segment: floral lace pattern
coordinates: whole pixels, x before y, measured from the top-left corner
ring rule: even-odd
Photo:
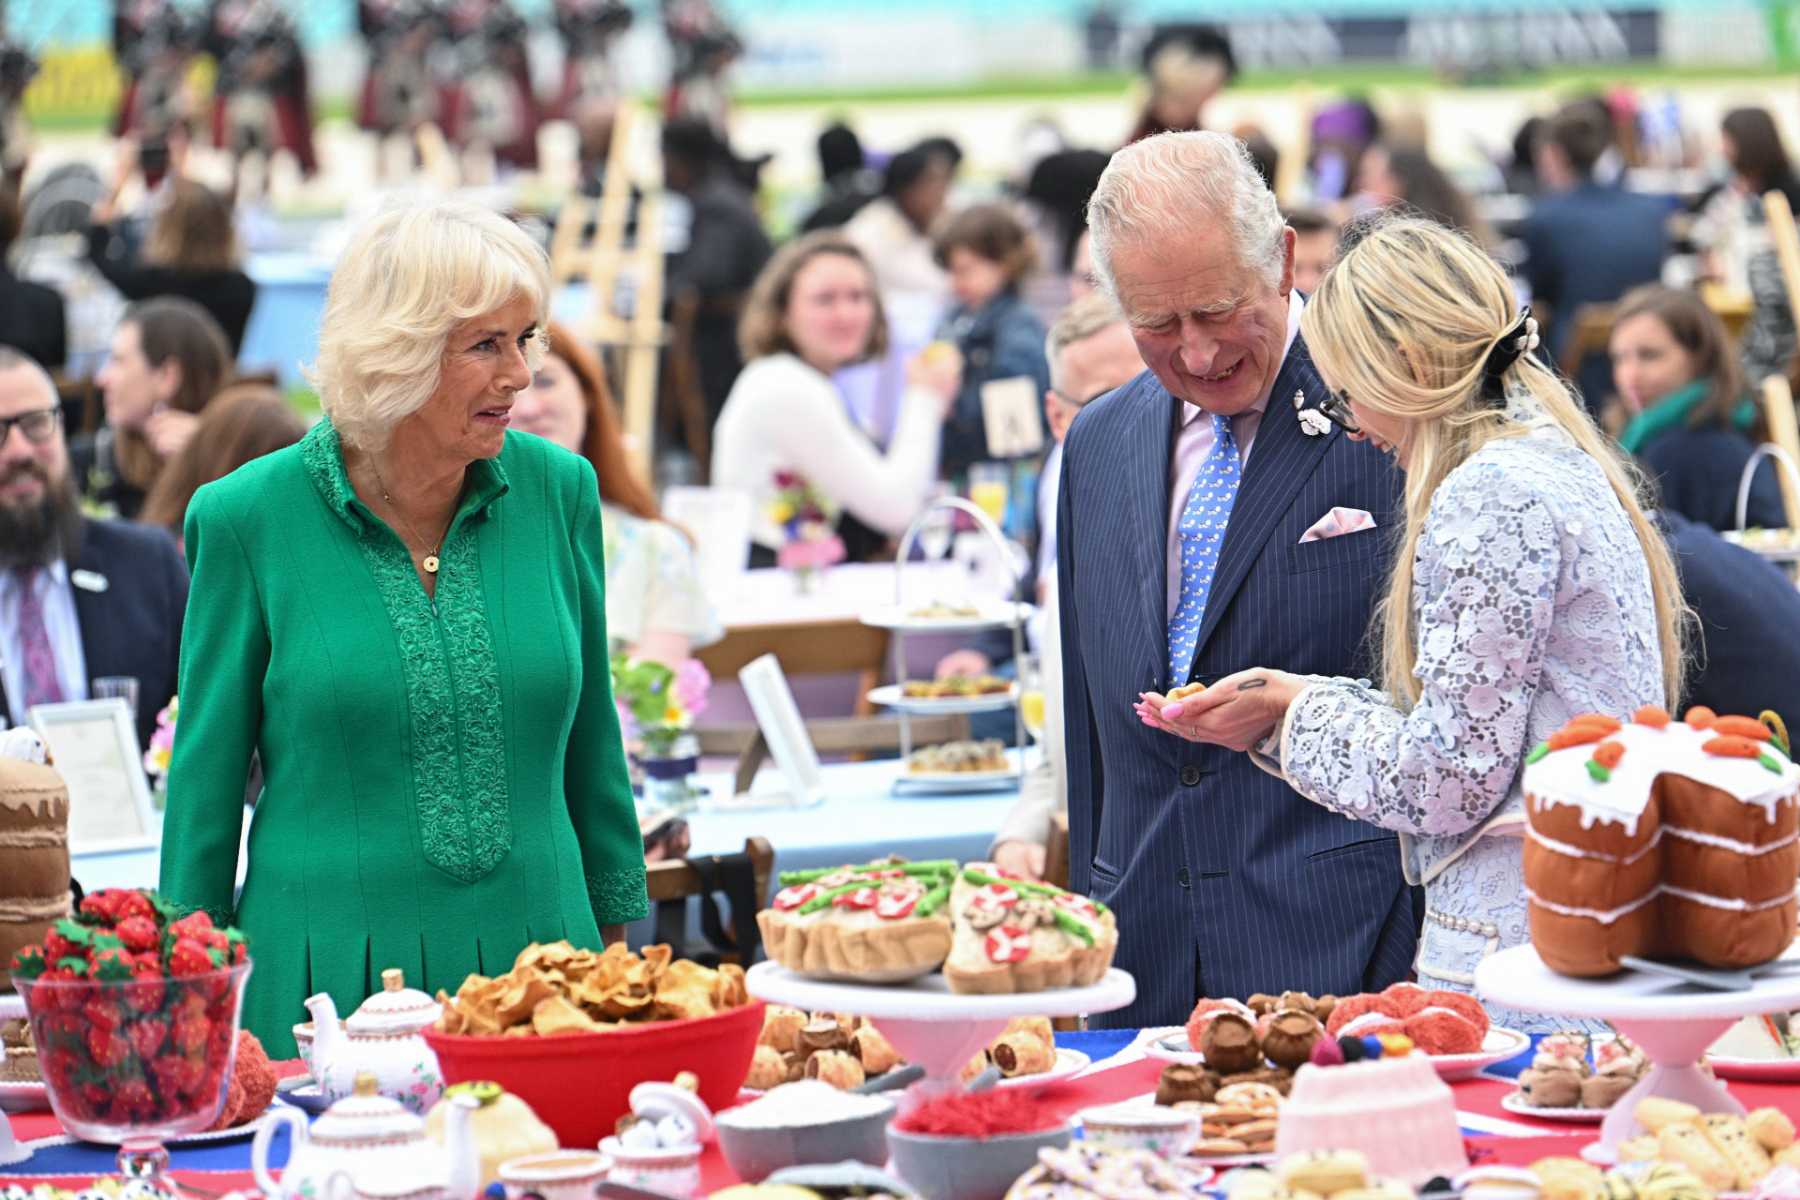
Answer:
[[[435,600],[426,598],[409,555],[396,536],[363,512],[344,472],[338,438],[326,420],[303,440],[302,459],[331,506],[358,527],[359,543],[399,643],[411,725],[409,748],[422,848],[428,862],[465,884],[491,873],[511,849],[512,838],[505,761],[498,667],[482,597],[478,547],[467,508],[460,513],[442,550]],[[483,497],[474,488],[470,495],[479,505],[499,492]]]
[[[597,921],[602,925],[626,923],[647,916],[649,911],[646,895],[646,872],[641,863],[634,867],[611,872],[586,875],[585,882],[591,907]]]
[[[1524,435],[1492,442],[1447,477],[1434,497],[1417,552],[1413,593],[1421,699],[1409,713],[1396,708],[1386,695],[1347,680],[1321,681],[1301,692],[1287,712],[1282,748],[1283,771],[1296,790],[1325,807],[1403,834],[1409,879],[1428,882],[1491,827],[1522,821],[1521,763],[1524,751],[1580,712],[1620,713],[1663,700],[1659,646],[1648,570],[1632,526],[1599,467],[1554,426],[1532,421]],[[1517,903],[1521,869],[1514,843],[1507,903]],[[1444,882],[1428,895],[1435,905]]]

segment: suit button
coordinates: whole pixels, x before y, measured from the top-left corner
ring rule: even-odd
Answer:
[[[1191,883],[1190,876],[1188,869],[1184,867],[1178,872],[1178,883],[1184,888],[1189,888]]]
[[[1201,772],[1197,766],[1191,765],[1182,766],[1179,777],[1182,785],[1188,787],[1195,786],[1200,782]]]

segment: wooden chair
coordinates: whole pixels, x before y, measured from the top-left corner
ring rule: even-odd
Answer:
[[[1766,224],[1778,260],[1791,314],[1800,314],[1800,232],[1796,228],[1795,216],[1784,193],[1778,190],[1772,190],[1763,196]],[[1790,359],[1786,366],[1790,376],[1795,372],[1796,360]]]
[[[865,694],[879,683],[889,653],[890,635],[887,630],[849,620],[824,624],[813,622],[764,624],[731,629],[722,640],[695,652],[714,679],[733,679],[747,664],[766,653],[775,654],[786,676],[854,673],[858,676],[856,714],[864,717],[874,712]]]
[[[1045,882],[1067,889],[1069,885],[1069,836],[1067,812],[1057,812],[1051,816],[1050,829],[1046,850]]]
[[[1793,393],[1786,378],[1772,374],[1764,382],[1760,390],[1770,442],[1786,451],[1794,463],[1800,464],[1800,424],[1797,420]],[[1774,463],[1781,491],[1788,529],[1800,529],[1800,489],[1786,464]]]
[[[823,754],[861,755],[898,752],[901,742],[898,718],[822,718],[806,722],[807,731],[816,749]],[[702,756],[736,755],[734,790],[740,794],[747,791],[769,752],[760,730],[751,725],[702,727],[696,731]],[[971,733],[967,714],[915,717],[910,724],[914,746],[967,739]]]
[[[1592,353],[1605,353],[1615,321],[1616,304],[1585,304],[1575,310],[1573,332],[1558,362],[1558,367],[1564,375],[1572,379],[1579,375],[1581,364]]]
[[[685,941],[686,900],[699,897],[704,905],[714,904],[713,895],[729,885],[730,874],[747,864],[753,881],[753,911],[739,913],[731,904],[729,935],[741,946],[746,938],[750,939],[751,953],[721,951],[721,959],[749,967],[760,949],[760,941],[755,932],[754,911],[768,903],[773,872],[774,854],[771,844],[763,837],[750,837],[738,854],[656,862],[646,868],[648,898],[656,906],[657,940],[676,942]],[[722,914],[718,922],[722,931],[726,929]],[[703,908],[703,928],[708,922]]]

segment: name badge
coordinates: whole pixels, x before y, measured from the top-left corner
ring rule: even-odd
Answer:
[[[70,581],[73,586],[82,590],[97,593],[105,593],[109,588],[109,581],[106,576],[97,572],[81,569],[76,569],[70,573]]]

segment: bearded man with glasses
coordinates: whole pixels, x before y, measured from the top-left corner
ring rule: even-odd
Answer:
[[[5,720],[10,725],[26,724],[35,705],[88,699],[91,679],[126,676],[139,680],[136,723],[140,744],[147,743],[158,713],[174,694],[181,628],[188,592],[188,571],[171,537],[162,530],[133,523],[85,518],[72,482],[56,387],[43,367],[13,348],[0,345],[0,682]]]

